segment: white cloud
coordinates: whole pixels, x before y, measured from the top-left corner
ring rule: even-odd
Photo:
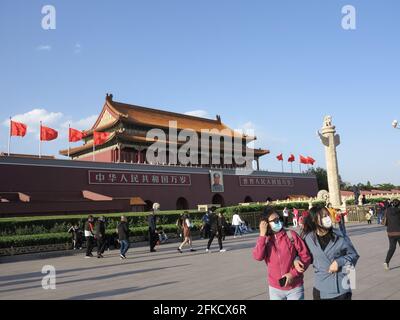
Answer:
[[[91,128],[94,124],[96,121],[98,117],[98,115],[93,115],[86,118],[81,119],[77,121],[67,121],[62,124],[63,129],[64,128],[68,128],[69,125],[74,128],[80,130],[87,130]]]
[[[81,51],[82,46],[81,45],[80,43],[76,43],[74,47],[74,52],[75,54],[79,54]]]
[[[41,51],[50,51],[52,49],[51,45],[41,45],[37,47],[36,46],[36,50]]]
[[[192,110],[194,111],[190,111],[183,113],[186,115],[194,116],[198,117],[207,118],[209,117],[208,112],[204,110]]]
[[[64,116],[61,112],[49,112],[44,109],[34,109],[23,114],[19,114],[12,117],[14,121],[22,122],[28,126],[28,132],[39,132],[39,127],[40,121],[42,121],[44,125],[58,125]],[[9,125],[9,119],[7,119],[2,123],[8,127]]]

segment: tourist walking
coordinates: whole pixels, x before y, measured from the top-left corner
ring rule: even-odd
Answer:
[[[293,211],[293,227],[296,228],[297,228],[298,224],[298,221],[299,213],[298,209],[294,208]]]
[[[88,219],[85,224],[84,230],[84,234],[86,239],[86,253],[85,258],[88,258],[93,257],[92,250],[93,252],[94,242],[94,219],[92,215],[90,215],[89,214]]]
[[[287,228],[288,228],[289,216],[289,211],[286,206],[283,211],[284,227]]]
[[[384,265],[385,270],[389,270],[389,265],[390,261],[395,253],[397,244],[400,244],[400,200],[396,199],[392,201],[392,206],[387,208],[383,219],[383,223],[387,228],[387,233],[389,241],[389,247]]]
[[[120,258],[122,259],[126,259],[126,254],[129,248],[129,228],[128,224],[127,219],[125,216],[121,216],[121,220],[117,227],[118,238],[120,245]]]
[[[241,234],[239,235],[242,236],[242,233],[241,226],[244,222],[240,217],[238,213],[237,212],[233,214],[232,221],[232,225],[235,229],[234,234],[234,238],[236,238],[237,234]]]
[[[154,210],[149,214],[148,218],[149,236],[149,240],[150,252],[156,252],[156,250],[154,249],[158,241],[158,236],[156,232],[157,229],[156,224],[156,216]]]
[[[267,266],[268,274],[269,296],[271,300],[304,300],[303,272],[307,269],[311,262],[311,256],[304,242],[298,234],[294,231],[284,230],[279,216],[273,208],[267,207],[264,212],[260,224],[260,234],[253,252],[253,258],[258,261],[265,261]]]
[[[106,242],[105,222],[105,220],[104,216],[102,216],[96,221],[95,228],[95,237],[97,241],[97,258],[103,258],[103,254],[105,250]]]
[[[222,212],[221,212],[217,214],[220,220],[221,218],[222,234],[222,241],[225,241],[225,238],[228,233],[229,235],[229,230],[231,226],[229,225],[228,224],[226,219]]]
[[[68,231],[68,233],[72,233],[73,250],[83,249],[82,248],[82,232],[78,224],[74,224],[73,227],[72,225]]]
[[[382,224],[385,210],[385,206],[383,202],[381,202],[378,204],[377,213],[377,222],[378,224]]]
[[[207,245],[206,252],[210,252],[210,247],[212,243],[215,236],[217,236],[219,247],[219,252],[224,252],[227,250],[223,249],[222,241],[223,231],[223,225],[225,221],[221,213],[216,214],[215,212],[216,208],[214,206],[211,210],[210,221],[211,225],[210,226],[210,237]]]
[[[353,245],[348,237],[343,235],[341,231],[332,227],[332,220],[329,212],[326,208],[312,207],[304,221],[303,236],[306,244],[312,256],[314,271],[314,281],[313,296],[314,300],[351,300],[352,296],[351,285],[348,284],[348,272],[354,268],[359,258],[359,256]]]
[[[184,238],[184,240],[180,245],[177,250],[181,253],[182,253],[182,249],[187,243],[190,247],[190,251],[193,252],[197,250],[193,249],[192,244],[191,229],[193,226],[188,214],[188,212],[185,212],[182,218],[182,226]]]
[[[202,219],[201,237],[201,239],[208,239],[210,235],[211,224],[210,221],[210,214],[208,210],[207,211],[203,216]]]

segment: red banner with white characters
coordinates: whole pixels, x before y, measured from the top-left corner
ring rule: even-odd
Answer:
[[[88,170],[89,180],[89,184],[119,185],[155,185],[160,186],[164,185],[169,186],[191,186],[191,178],[190,174],[181,174],[159,173],[128,172],[112,171],[96,171]]]
[[[267,177],[245,176],[240,176],[239,178],[239,182],[240,186],[246,186],[264,187],[268,186],[281,187],[294,187],[294,182],[293,178],[273,177]]]

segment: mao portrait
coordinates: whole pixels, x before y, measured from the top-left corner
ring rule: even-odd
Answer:
[[[210,171],[211,185],[211,192],[224,192],[223,177],[223,175],[221,171]]]

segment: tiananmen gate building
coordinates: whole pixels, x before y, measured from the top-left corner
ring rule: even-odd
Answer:
[[[104,105],[97,120],[91,129],[86,131],[83,145],[59,151],[61,155],[71,157],[67,160],[48,157],[40,157],[17,155],[0,155],[0,216],[102,212],[121,212],[149,210],[154,202],[160,203],[162,210],[183,209],[193,209],[202,204],[233,205],[244,202],[264,202],[268,199],[284,199],[291,195],[315,196],[318,191],[316,177],[311,175],[296,173],[281,173],[264,171],[259,169],[259,158],[269,153],[269,150],[251,149],[246,144],[257,138],[239,134],[222,122],[220,115],[214,120],[122,103],[113,101],[113,96],[107,94]],[[190,130],[199,136],[203,130],[211,131],[211,136],[221,141],[218,147],[220,154],[217,164],[213,155],[214,145],[207,146],[206,150],[199,148],[196,152],[196,162],[182,163],[176,152],[188,141],[171,139],[171,122],[177,135],[183,130]],[[225,148],[226,141],[234,140],[238,142],[243,154],[250,151],[253,156],[256,169],[248,175],[244,164],[235,160],[232,149]],[[162,161],[149,161],[147,151],[155,142],[162,143],[166,147],[158,150],[157,155],[163,154]],[[149,139],[148,132],[154,129],[165,131],[165,139]],[[106,138],[101,145],[93,146],[95,132],[106,132]],[[227,162],[227,151],[232,160]]]

